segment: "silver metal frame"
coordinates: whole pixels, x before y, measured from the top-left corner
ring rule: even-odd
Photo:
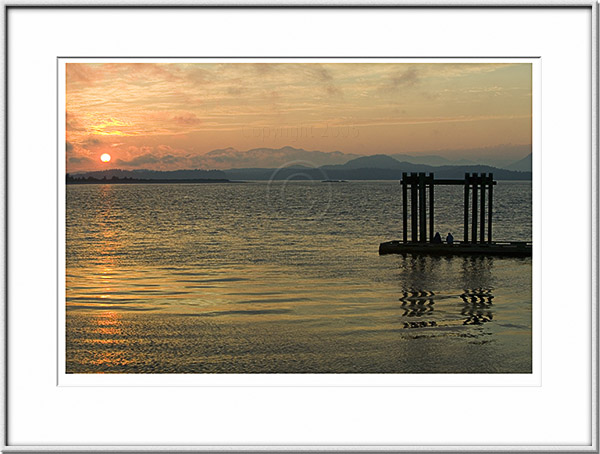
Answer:
[[[301,0],[297,2],[288,0],[234,0],[230,2],[205,0],[149,0],[136,2],[116,0],[69,0],[59,3],[49,0],[38,0],[34,3],[3,0],[4,12],[2,23],[4,41],[2,75],[4,82],[1,89],[4,105],[1,127],[4,139],[0,158],[0,189],[4,202],[0,210],[0,229],[3,239],[0,245],[0,253],[5,257],[0,266],[0,287],[1,293],[0,332],[4,345],[0,352],[0,363],[4,369],[0,379],[3,406],[0,415],[0,449],[4,452],[167,452],[177,453],[225,451],[230,452],[430,452],[589,452],[599,452],[599,407],[598,378],[599,366],[598,355],[599,338],[598,334],[599,318],[598,306],[599,286],[599,247],[598,228],[600,224],[599,207],[599,177],[598,107],[599,99],[598,72],[599,68],[598,45],[599,14],[597,1],[531,0],[520,1],[512,0],[460,0],[456,1],[414,0],[398,3],[402,0]],[[592,218],[591,284],[592,306],[591,310],[592,332],[592,391],[592,446],[410,446],[290,445],[254,445],[142,446],[107,446],[91,445],[79,446],[37,445],[33,446],[13,445],[8,444],[8,387],[7,383],[8,365],[7,361],[8,303],[9,290],[7,286],[9,241],[8,232],[8,93],[7,69],[8,65],[8,11],[12,8],[22,8],[83,7],[156,7],[167,8],[187,6],[192,7],[396,7],[404,8],[417,7],[439,8],[445,7],[485,7],[590,8],[592,17],[591,36],[591,67],[592,71],[591,128],[591,168]]]

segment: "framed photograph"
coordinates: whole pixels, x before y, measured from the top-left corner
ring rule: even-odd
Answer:
[[[287,7],[248,5],[226,8],[219,5],[5,6],[6,216],[5,380],[4,451],[213,451],[218,450],[373,451],[534,450],[597,451],[597,4],[525,5],[495,5],[320,5]]]

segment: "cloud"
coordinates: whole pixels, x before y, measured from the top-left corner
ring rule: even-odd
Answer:
[[[86,64],[74,63],[66,63],[66,81],[67,85],[75,83],[87,83],[91,81],[94,77],[93,72],[90,67]]]
[[[231,86],[227,88],[227,92],[229,95],[233,95],[235,96],[240,95],[246,91],[247,90],[243,87],[239,86]]]
[[[201,121],[195,114],[190,112],[186,112],[186,113],[172,117],[172,121],[179,125],[190,126],[199,124]]]
[[[73,144],[68,141],[66,141],[66,151],[69,152],[73,151],[74,147],[73,148]]]
[[[333,76],[332,76],[330,71],[322,65],[321,64],[317,64],[317,65],[312,66],[314,74],[316,75],[318,79],[324,82],[329,82],[333,80]]]
[[[261,167],[266,168],[277,167],[288,164],[291,162],[308,162],[315,167],[327,164],[342,164],[357,156],[353,154],[347,154],[339,152],[323,152],[315,150],[308,150],[288,146],[277,149],[269,148],[257,148],[244,151],[239,151],[233,148],[219,149],[211,151],[203,155],[190,159],[195,165],[207,169],[222,169],[252,167]]]
[[[68,158],[68,162],[71,164],[88,164],[93,162],[93,160],[85,156],[73,156]]]
[[[129,160],[119,159],[115,159],[115,164],[127,167],[134,167],[138,166],[151,164],[155,164],[160,162],[160,158],[152,154],[148,153],[146,154],[140,155]]]
[[[169,154],[162,157],[160,159],[161,162],[168,165],[181,163],[186,161],[186,158],[172,155]]]
[[[66,114],[66,131],[69,132],[78,132],[85,131],[85,127],[84,126],[79,119],[74,116],[73,114],[67,111]]]
[[[134,167],[140,167],[167,170],[171,170],[184,168],[188,168],[190,164],[189,155],[188,151],[181,149],[176,149],[168,145],[159,145],[157,146],[141,146],[143,147],[130,146],[125,149],[110,151],[113,155],[115,165],[128,168]]]
[[[330,70],[329,70],[324,66],[320,64],[315,64],[310,66],[315,76],[323,85],[324,90],[327,95],[332,96],[341,95],[342,91],[339,87],[335,85],[334,78]]]
[[[391,77],[391,88],[395,89],[408,86],[412,86],[416,85],[419,81],[419,75],[417,71],[413,66],[405,71],[399,74],[395,75]]]
[[[259,76],[263,76],[267,74],[269,74],[273,72],[277,69],[277,65],[276,64],[268,63],[254,63],[250,65]]]
[[[103,145],[102,141],[96,138],[91,137],[81,142],[79,142],[79,144],[82,148],[90,150],[93,149],[97,148],[98,146]]]

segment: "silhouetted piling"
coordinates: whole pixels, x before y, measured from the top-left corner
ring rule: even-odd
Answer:
[[[430,173],[428,178],[429,182],[429,238],[431,242],[434,236],[434,182],[433,173]]]
[[[408,205],[407,182],[407,174],[405,171],[402,175],[402,182],[401,180],[402,188],[402,194],[403,216],[403,241],[406,243],[408,239],[407,236],[408,230],[407,213]]]
[[[490,173],[488,179],[488,189],[489,193],[488,202],[488,237],[487,239],[488,243],[492,243],[492,224],[493,202],[493,186],[494,184],[493,179],[493,175],[494,174]]]
[[[412,173],[408,175],[405,171],[402,175],[403,239],[406,244],[408,240],[408,209],[409,187],[410,185],[411,223],[411,241],[415,243],[426,243],[432,241],[435,230],[435,185],[464,185],[464,222],[463,243],[491,243],[492,235],[493,187],[496,183],[493,179],[493,174],[465,173],[465,180],[443,179],[436,180],[433,173]],[[487,241],[486,238],[486,217],[487,219]],[[469,227],[471,234],[469,239]],[[426,202],[429,196],[429,203]]]

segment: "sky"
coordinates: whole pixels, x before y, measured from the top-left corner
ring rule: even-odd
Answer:
[[[531,145],[532,69],[529,63],[498,64],[484,63],[103,63],[66,63],[66,148],[67,172],[98,170],[113,168],[166,170],[200,168],[232,168],[242,152],[252,149],[287,147],[361,155],[404,153],[414,155],[434,154],[453,159],[481,154],[505,154],[502,158],[518,160],[523,157],[523,147],[516,147],[520,155],[506,156],[514,145]],[[211,150],[218,150],[219,160],[210,159]],[[103,153],[111,156],[110,162],[101,162]]]

